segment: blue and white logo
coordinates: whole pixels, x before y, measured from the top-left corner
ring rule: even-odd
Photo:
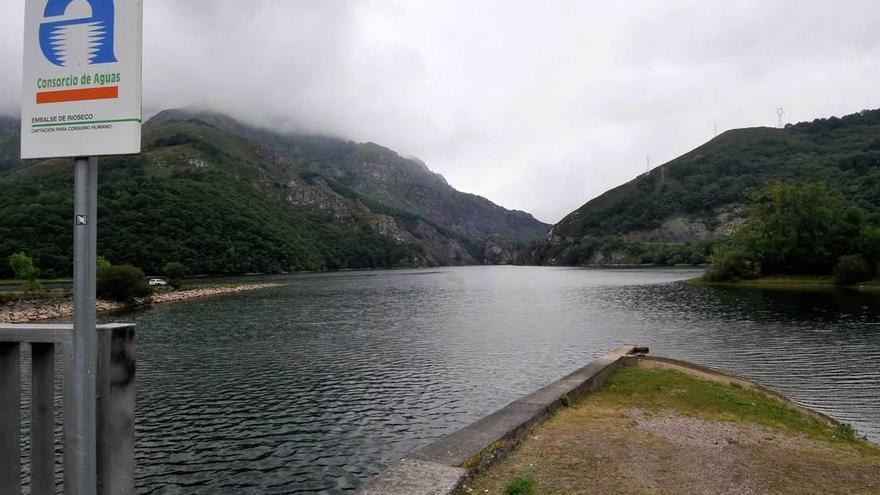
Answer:
[[[47,60],[55,65],[64,67],[71,66],[100,64],[117,62],[114,50],[114,23],[115,17],[114,0],[49,0],[44,11],[44,22],[40,25],[39,34],[40,47]]]

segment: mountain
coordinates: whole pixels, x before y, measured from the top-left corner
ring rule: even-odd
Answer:
[[[19,121],[15,119],[0,116],[0,175],[4,172],[20,165],[19,157],[20,131]]]
[[[182,261],[196,273],[280,272],[297,270],[502,263],[511,262],[528,243],[543,238],[549,227],[525,212],[507,210],[482,197],[455,190],[418,160],[405,158],[374,143],[356,143],[326,136],[280,133],[252,127],[216,113],[174,110],[160,113],[143,126],[144,153],[136,156],[108,157],[99,159],[99,253],[114,263],[129,263],[156,274],[167,261]],[[17,251],[27,251],[48,275],[69,274],[71,258],[72,170],[71,160],[18,161],[18,120],[0,118],[0,251],[0,260]],[[9,275],[4,263],[0,263],[0,278]]]
[[[743,205],[749,190],[774,181],[822,181],[842,191],[850,204],[865,209],[875,224],[880,218],[880,110],[867,110],[855,114],[787,125],[784,129],[762,127],[731,130],[723,133],[701,146],[589,201],[552,227],[545,241],[533,247],[524,258],[528,262],[538,264],[569,264],[633,262],[650,262],[656,250],[649,245],[701,244],[700,253],[693,253],[695,261],[706,255],[706,242],[729,235],[743,222]],[[679,261],[687,261],[685,252]]]

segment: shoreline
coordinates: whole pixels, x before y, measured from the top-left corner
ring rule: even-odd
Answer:
[[[73,315],[73,303],[72,296],[54,297],[23,297],[0,305],[0,323],[25,323],[66,317]],[[132,303],[122,303],[113,301],[101,300],[96,301],[96,311],[105,312],[133,308],[155,304],[165,304],[220,295],[278,287],[283,284],[271,283],[243,284],[234,286],[218,287],[198,287],[168,292],[160,292],[143,299],[137,299]]]
[[[499,493],[512,487],[529,488],[514,493],[656,493],[873,493],[880,485],[880,446],[859,438],[851,428],[823,414],[797,404],[750,381],[688,362],[664,358],[642,356],[628,357],[595,393],[572,401],[529,432],[510,455],[465,481],[456,495],[472,493]]]
[[[642,406],[649,416],[666,414],[663,403],[652,409],[652,404],[638,404],[639,398],[650,397],[654,400],[682,400],[692,408],[674,419],[679,422],[691,415],[708,417],[693,431],[675,430],[666,438],[653,438],[652,442],[668,441],[674,444],[655,458],[672,460],[659,466],[657,473],[690,476],[700,470],[688,463],[679,464],[676,457],[683,452],[678,445],[692,441],[707,445],[712,452],[726,445],[734,449],[749,442],[750,452],[773,453],[764,449],[767,443],[734,440],[722,433],[741,429],[758,428],[764,440],[769,435],[787,442],[792,438],[811,449],[817,445],[860,455],[866,452],[873,456],[870,461],[880,465],[880,446],[858,437],[850,427],[822,413],[800,405],[751,381],[692,363],[660,357],[646,356],[648,348],[624,345],[565,377],[519,399],[471,424],[405,456],[402,460],[368,480],[354,492],[359,495],[460,495],[470,493],[499,493],[512,474],[521,474],[522,458],[528,468],[524,471],[539,477],[543,473],[535,467],[546,458],[543,454],[532,455],[535,446],[557,445],[560,463],[550,479],[588,475],[594,468],[574,469],[575,460],[584,458],[572,445],[585,445],[589,438],[567,435],[550,442],[544,440],[548,428],[590,401],[618,390],[618,385],[605,386],[606,379],[616,380],[620,370],[657,371],[687,376],[687,380],[708,383],[711,390],[688,404],[678,381],[661,375],[652,384],[638,379],[629,384],[630,395],[621,402],[625,410],[614,411],[612,416],[623,421],[618,437],[604,443],[612,449],[600,455],[601,462],[622,467],[623,471],[639,466],[645,457],[639,454],[632,458],[621,456],[618,447],[633,439],[649,438],[632,425],[637,422],[623,414]],[[575,433],[602,427],[599,417],[589,415],[573,426]],[[612,483],[595,493],[602,493],[621,488],[619,473],[610,472]],[[802,465],[793,460],[794,468],[811,467],[809,459]],[[649,456],[657,453],[649,449],[643,452]],[[747,468],[742,475],[752,476]],[[740,452],[742,459],[752,459]]]
[[[880,279],[876,278],[869,281],[850,285],[837,285],[832,276],[765,276],[757,279],[725,282],[708,282],[699,277],[683,280],[684,283],[701,286],[714,287],[748,288],[789,290],[793,289],[808,290],[830,290],[839,289],[865,291],[873,292],[880,291]]]

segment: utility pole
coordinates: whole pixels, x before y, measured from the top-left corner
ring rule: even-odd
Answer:
[[[646,158],[646,172],[650,171],[650,155],[647,155]]]
[[[783,121],[784,113],[784,108],[782,107],[777,107],[776,112],[778,116],[778,128],[783,128],[784,126],[784,119]]]

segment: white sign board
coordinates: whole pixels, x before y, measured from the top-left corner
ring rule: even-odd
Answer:
[[[142,0],[26,0],[25,16],[21,150],[22,158],[77,157],[139,153],[141,141],[142,33]]]

